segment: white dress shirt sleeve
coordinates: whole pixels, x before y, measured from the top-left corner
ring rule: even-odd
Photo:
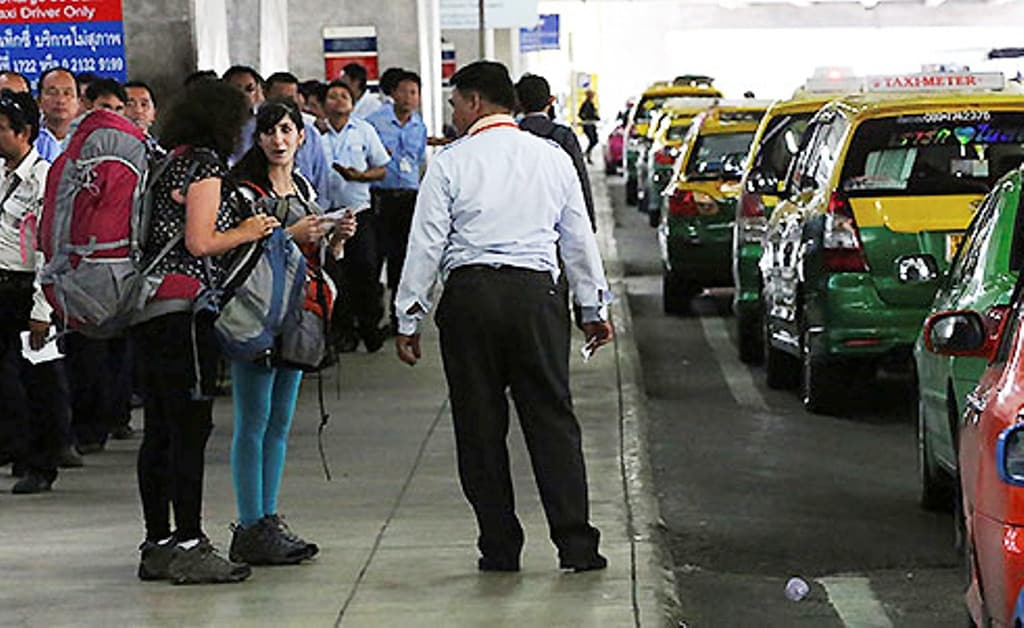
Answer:
[[[568,282],[576,301],[583,310],[583,322],[591,322],[608,319],[606,313],[608,286],[597,244],[586,209],[581,187],[572,167],[565,169],[564,186],[566,200],[556,227],[559,234],[559,248],[564,264]]]
[[[452,226],[451,211],[452,200],[448,178],[441,159],[435,159],[428,167],[418,195],[412,221],[406,257],[399,286],[396,293],[395,302],[400,334],[409,335],[417,333],[419,322],[432,310],[431,291],[438,275],[450,231]]]

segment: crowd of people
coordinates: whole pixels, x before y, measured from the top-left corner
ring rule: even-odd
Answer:
[[[376,351],[393,335],[400,358],[413,365],[420,354],[415,322],[430,308],[423,294],[400,310],[402,289],[429,290],[435,274],[464,269],[438,266],[437,250],[403,274],[407,250],[422,256],[414,214],[446,210],[434,178],[426,210],[419,191],[428,146],[450,140],[430,137],[419,113],[420,79],[416,73],[392,67],[382,74],[378,92],[370,91],[365,68],[352,63],[332,82],[302,81],[286,71],[263,77],[251,67],[234,66],[220,76],[205,70],[188,76],[156,128],[159,98],[145,81],[117,81],[54,67],[41,75],[35,97],[24,75],[0,71],[0,390],[8,407],[0,421],[0,465],[11,465],[16,495],[49,491],[61,468],[86,466],[85,458],[103,451],[108,440],[136,437],[130,422],[132,405],[143,406],[144,426],[136,467],[146,537],[140,548],[139,578],[184,583],[239,582],[249,577],[253,565],[300,563],[318,554],[318,546],[292,531],[276,509],[289,432],[303,372],[272,353],[257,361],[225,360],[218,350],[213,318],[196,303],[224,277],[227,254],[283,228],[304,253],[307,267],[324,271],[339,291],[326,341],[335,352]],[[570,404],[559,308],[567,305],[567,273],[578,301],[577,321],[597,347],[612,338],[600,301],[606,287],[592,234],[596,227],[583,155],[572,131],[539,122],[550,115],[552,100],[546,80],[527,76],[516,86],[491,64],[457,75],[454,101],[459,135],[476,136],[475,120],[500,115],[498,126],[516,126],[509,116],[517,93],[524,115],[520,128],[555,142],[571,156],[575,170],[542,143],[522,145],[512,159],[536,153],[523,173],[505,172],[507,186],[541,182],[533,172],[539,164],[556,175],[558,190],[534,189],[532,214],[514,228],[506,211],[502,226],[536,245],[469,226],[488,211],[472,208],[468,222],[448,224],[446,233],[467,249],[460,265],[470,268],[481,253],[496,271],[526,266],[544,295],[556,279],[559,295],[543,323],[546,335],[556,334],[554,352],[543,340],[529,351],[544,377],[533,384],[551,398],[531,400],[523,412],[537,422],[529,431],[550,442],[537,457],[561,461],[539,478],[564,567],[581,571],[605,566],[597,551],[598,531],[589,525],[579,432]],[[41,256],[26,225],[42,211],[49,167],[67,148],[81,121],[97,108],[123,115],[140,129],[160,174],[147,187],[153,210],[142,261],[156,282],[154,292],[126,334],[109,340],[64,331],[40,287]],[[228,366],[234,412],[231,460],[238,515],[227,557],[210,543],[201,523],[205,447],[212,428],[213,401]],[[522,530],[508,538],[509,517],[503,500],[485,506],[480,497],[503,478],[463,477],[464,487],[479,516],[483,570],[517,570]],[[479,342],[470,320],[453,345],[443,344],[458,429],[480,400],[451,356]],[[33,351],[56,339],[63,356],[36,364],[26,359],[22,333]],[[460,462],[492,454],[493,442],[477,450],[461,436]],[[251,212],[255,199],[282,199],[285,213]],[[459,190],[472,194],[495,174],[487,171]],[[522,331],[529,336],[532,312],[524,312]],[[497,208],[515,200],[512,194],[491,203]],[[508,387],[496,374],[485,386]],[[565,171],[571,174],[573,190],[563,189]],[[457,119],[468,102],[476,108]],[[571,246],[554,253],[560,239]]]

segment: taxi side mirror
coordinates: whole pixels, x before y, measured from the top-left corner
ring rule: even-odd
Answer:
[[[938,312],[925,321],[924,338],[927,350],[940,355],[953,356],[988,357],[987,337],[984,320],[978,313],[971,311]]]
[[[1006,305],[996,305],[988,309],[983,315],[973,311],[954,311],[940,312],[931,316],[925,321],[924,332],[925,346],[927,350],[937,354],[950,356],[981,357],[990,362],[995,356],[1003,331],[1010,316],[1010,307]]]

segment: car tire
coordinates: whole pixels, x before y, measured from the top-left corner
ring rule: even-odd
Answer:
[[[919,505],[925,510],[941,512],[948,511],[953,508],[954,491],[953,480],[936,464],[929,442],[920,395],[918,395],[918,400],[914,407],[916,408],[917,437],[918,445]]]
[[[770,337],[767,331],[767,321],[765,320],[761,334],[763,345],[763,351],[766,379],[766,384],[770,389],[781,390],[787,390],[796,387],[799,381],[799,362],[790,354],[771,345]]]
[[[670,315],[686,315],[692,313],[692,300],[700,290],[692,283],[671,272],[666,270],[663,274],[662,296],[664,313]]]
[[[814,356],[805,339],[801,352],[800,385],[800,395],[804,408],[811,413],[828,415],[834,413],[837,406],[836,397],[840,391],[836,384],[838,375],[835,362],[827,358]]]
[[[637,180],[627,177],[625,188],[625,200],[628,205],[636,205],[638,201],[638,187]]]
[[[740,361],[746,364],[761,364],[764,360],[764,349],[765,345],[763,337],[764,326],[761,320],[760,311],[756,313],[737,313],[736,318],[738,345],[738,354]]]

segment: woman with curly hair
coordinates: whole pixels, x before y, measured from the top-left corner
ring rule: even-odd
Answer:
[[[177,584],[240,582],[251,574],[249,565],[232,562],[218,552],[203,532],[201,520],[205,446],[212,428],[213,389],[218,355],[212,316],[194,307],[196,299],[222,276],[221,256],[246,243],[261,239],[279,225],[277,220],[267,215],[243,217],[236,194],[222,182],[228,171],[226,160],[236,145],[248,113],[244,96],[229,84],[203,80],[189,86],[169,112],[161,141],[171,152],[166,167],[153,171],[153,211],[142,263],[152,267],[151,278],[156,287],[133,330],[136,345],[145,359],[140,361],[144,400],[144,437],[139,451],[137,472],[146,530],[138,573],[142,580],[170,580]],[[173,506],[175,528],[169,523]]]

